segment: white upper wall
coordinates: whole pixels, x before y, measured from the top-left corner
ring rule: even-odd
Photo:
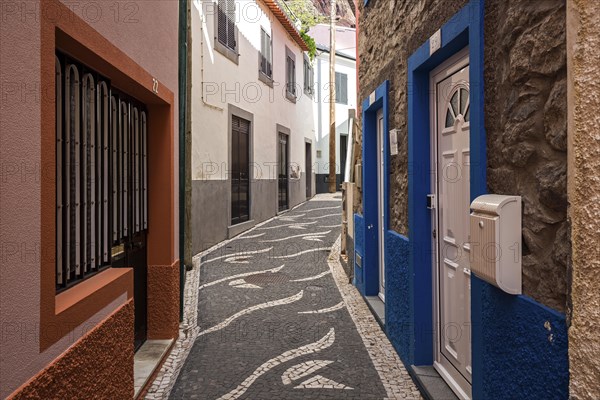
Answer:
[[[356,29],[354,28],[340,26],[336,26],[336,33],[335,37],[336,49],[336,53],[340,53],[356,60],[357,51],[356,46]],[[317,45],[329,49],[330,45],[330,28],[329,24],[319,24],[314,26],[309,30],[309,34],[315,41]]]
[[[321,47],[314,62],[316,87],[314,109],[314,117],[316,129],[316,150],[320,152],[320,157],[315,156],[315,173],[320,174],[327,174],[329,170],[329,132],[330,128],[329,103],[329,93],[330,81],[329,70],[330,66],[329,39],[329,25],[318,25],[310,29],[309,34],[314,36],[317,46]],[[354,28],[338,27],[336,31],[336,48],[335,71],[347,74],[347,86],[348,100],[347,105],[336,103],[335,107],[336,133],[336,155],[337,173],[343,173],[344,167],[340,165],[341,156],[340,151],[340,135],[348,134],[348,110],[352,109],[357,110],[356,57],[355,32]]]
[[[215,21],[216,3],[209,1],[202,2],[194,0],[192,9],[192,179],[227,179],[226,174],[229,148],[228,115],[228,103],[253,114],[253,160],[263,171],[262,175],[254,178],[276,178],[268,175],[269,165],[276,163],[276,123],[291,129],[290,146],[290,162],[300,165],[301,170],[305,171],[305,138],[315,142],[315,131],[312,100],[303,93],[303,53],[299,46],[265,5],[254,1],[236,1],[236,25],[238,29],[238,65],[215,49]],[[273,45],[273,88],[259,80],[259,56],[261,27],[271,34]],[[286,47],[295,54],[297,103],[287,100],[285,94],[285,83]],[[218,172],[206,167],[211,163],[216,163],[219,167]]]

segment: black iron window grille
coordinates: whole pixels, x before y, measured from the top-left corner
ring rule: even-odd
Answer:
[[[56,104],[56,287],[59,292],[111,265],[113,249],[137,233],[147,229],[147,111],[143,104],[111,87],[108,79],[68,56],[57,51],[55,60],[56,82],[55,92]]]

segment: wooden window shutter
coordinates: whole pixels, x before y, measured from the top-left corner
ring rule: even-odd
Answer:
[[[266,38],[267,58],[267,75],[272,78],[272,40],[270,36],[266,34]]]
[[[343,104],[347,104],[348,100],[347,97],[347,75],[345,74],[341,74],[341,101]]]
[[[225,10],[226,4],[226,0],[218,0],[218,28],[217,26],[218,41],[223,44],[227,46],[227,18]]]
[[[230,49],[235,50],[237,45],[236,41],[235,32],[235,6],[236,8],[235,0],[226,0],[226,4],[227,8],[226,12],[227,18],[227,45]]]

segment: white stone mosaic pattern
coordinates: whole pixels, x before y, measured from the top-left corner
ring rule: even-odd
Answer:
[[[337,216],[339,214],[329,214],[325,215],[316,217],[307,217],[307,219],[314,220],[326,218],[333,216]]]
[[[233,280],[253,275],[259,273],[272,272],[270,273],[278,272],[286,265],[284,264],[279,267],[267,270],[261,270],[238,274],[228,277],[220,279],[204,284],[199,287],[199,290],[208,287],[227,281]]]
[[[303,382],[299,385],[294,387],[296,389],[343,389],[352,390],[353,388],[345,385],[324,377],[320,375],[315,376],[310,378]]]
[[[374,365],[386,390],[388,399],[422,399],[421,395],[396,352],[355,286],[349,283],[347,277],[339,260],[341,238],[338,238],[333,247],[328,262],[338,288]]]
[[[317,248],[305,250],[292,254],[288,254],[281,256],[275,256],[272,258],[276,259],[280,259],[295,258],[299,256],[304,254],[322,251],[326,251],[329,250],[329,247],[319,247],[321,248]]]
[[[311,237],[316,236],[320,236],[325,235],[331,232],[331,230],[328,230],[328,231],[313,233],[308,234],[306,233],[295,235],[285,237],[276,239],[268,240],[264,240],[260,242],[264,243],[268,243],[279,242],[288,240],[300,237],[305,237],[309,236]]]
[[[224,328],[231,324],[236,319],[253,312],[259,310],[274,307],[281,305],[289,304],[297,301],[301,299],[303,295],[303,291],[301,291],[293,296],[288,297],[283,299],[268,302],[256,305],[245,309],[237,313],[226,319],[222,322],[215,326],[200,332],[199,335],[200,336],[214,332]]]
[[[347,278],[341,266],[328,258],[332,245],[339,234],[341,214],[331,214],[331,210],[341,210],[339,194],[319,196],[232,239],[224,241],[194,257],[194,268],[186,273],[184,316],[178,339],[146,395],[146,399],[246,399],[259,400],[358,399],[362,400],[387,398],[418,399],[420,395],[393,349],[356,289],[347,283]],[[247,283],[245,277],[269,272],[281,274],[279,283],[258,286]],[[318,238],[324,229],[329,229],[322,245],[305,239]],[[267,335],[246,341],[243,335],[262,332]],[[258,238],[269,241],[274,247],[258,245]],[[324,216],[319,221],[306,222],[308,216]],[[274,326],[274,337],[269,336],[268,326]],[[333,257],[339,260],[339,253],[334,245]],[[311,353],[319,354],[318,360],[311,359]],[[298,300],[286,302],[297,295],[302,294]],[[307,232],[296,236],[294,229]],[[320,365],[319,369],[312,370],[309,366]],[[288,370],[288,381],[282,382]],[[292,329],[300,329],[295,337]],[[198,309],[203,320],[198,321]],[[225,323],[218,331],[213,329]],[[308,372],[300,377],[304,368]]]
[[[331,307],[315,310],[303,311],[297,313],[299,314],[319,314],[332,312],[344,308],[344,302],[341,302]]]
[[[282,383],[285,385],[293,384],[291,383],[315,372],[328,365],[334,362],[330,360],[314,360],[312,361],[304,362],[293,366],[289,368],[283,373],[282,378]]]
[[[291,281],[293,282],[303,282],[315,280],[323,277],[324,276],[328,275],[332,272],[330,271],[325,271],[316,275],[304,278],[301,278],[297,279]]]
[[[284,227],[294,227],[299,228],[297,227],[303,228],[307,225],[317,224],[317,221],[311,221],[313,222],[293,223],[280,225],[269,227],[262,227],[257,229],[266,230],[278,229]]]
[[[225,262],[232,262],[232,260],[243,259],[241,258],[247,259],[254,255],[259,254],[266,253],[272,250],[274,248],[270,247],[265,249],[253,251],[246,251],[238,253],[225,255],[211,258],[203,262],[203,265],[207,265],[205,264],[216,261],[221,259],[225,259]]]
[[[308,354],[319,352],[331,346],[335,340],[335,331],[333,327],[325,336],[318,341],[301,347],[296,349],[290,350],[276,357],[265,362],[259,367],[235,389],[222,397],[218,400],[236,399],[246,392],[249,386],[253,384],[255,380],[273,368],[283,363]]]

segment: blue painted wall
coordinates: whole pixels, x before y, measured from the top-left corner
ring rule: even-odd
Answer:
[[[354,214],[354,239],[355,243],[354,272],[354,285],[358,288],[361,293],[364,292],[364,268],[358,267],[356,261],[357,260],[356,253],[363,259],[363,265],[364,263],[364,218],[359,214]]]
[[[564,315],[546,307],[525,296],[516,296],[510,295],[476,277],[472,277],[472,298],[477,298],[479,308],[472,319],[473,333],[479,341],[477,363],[474,358],[473,369],[477,371],[481,381],[473,387],[473,399],[567,399],[569,381],[568,358],[568,333]]]
[[[412,307],[410,299],[410,284],[411,280],[408,263],[409,255],[409,239],[393,231],[387,230],[385,239],[386,291],[385,300],[386,332],[392,344],[405,364],[411,365],[413,361],[413,355],[414,325]]]

